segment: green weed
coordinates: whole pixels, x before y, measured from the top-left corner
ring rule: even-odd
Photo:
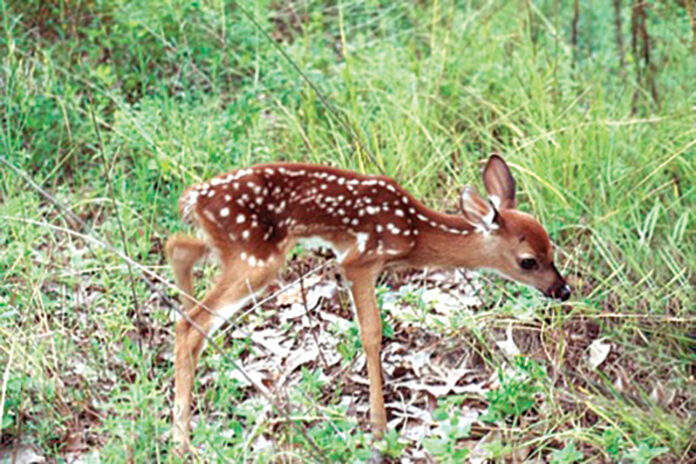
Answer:
[[[498,375],[499,386],[488,394],[467,397],[485,412],[486,426],[507,431],[494,445],[503,450],[531,448],[535,457],[567,462],[590,450],[609,460],[634,461],[692,459],[694,338],[696,161],[696,102],[692,20],[682,2],[622,3],[619,45],[612,1],[579,5],[577,21],[572,7],[558,2],[273,2],[262,0],[243,4],[334,105],[351,128],[342,124],[233,2],[211,0],[189,3],[164,1],[0,2],[0,154],[92,227],[87,231],[4,166],[0,178],[0,383],[0,450],[19,441],[35,446],[50,461],[95,451],[103,462],[171,462],[172,309],[166,299],[175,293],[138,271],[133,284],[123,259],[78,235],[87,234],[123,249],[126,244],[132,258],[171,282],[162,251],[167,236],[182,230],[175,201],[186,186],[215,174],[254,163],[281,160],[315,162],[392,176],[432,207],[454,212],[462,185],[479,184],[480,162],[494,151],[507,157],[517,181],[519,207],[544,222],[557,248],[557,262],[576,290],[572,301],[560,307],[527,290],[484,275],[480,309],[435,322],[416,291],[408,295],[406,321],[431,327],[450,345],[469,349],[472,371]],[[312,446],[303,434],[267,410],[250,389],[225,376],[233,367],[207,349],[203,356],[196,400],[194,442],[201,461],[273,461],[285,457],[312,460]],[[291,414],[331,461],[367,460],[371,455],[370,437],[354,412],[336,402],[312,365],[287,395],[294,408]],[[469,453],[461,438],[470,439],[453,403],[434,417],[435,433],[423,444],[436,459],[458,461]],[[536,335],[537,353],[508,361],[496,349],[494,332],[521,321]],[[357,323],[335,332],[344,365],[355,359],[361,347]],[[404,456],[421,445],[407,442],[396,429],[380,445],[387,456]],[[612,345],[607,359],[596,369],[586,369],[587,346],[599,337]],[[226,335],[219,338],[233,357],[241,360],[255,349]],[[401,337],[392,314],[384,314],[384,339],[392,344]],[[631,22],[640,20],[639,6],[644,8],[649,58]],[[197,289],[202,293],[216,272],[207,265]],[[104,157],[98,143],[92,113],[101,134]],[[342,392],[349,380],[329,385]]]

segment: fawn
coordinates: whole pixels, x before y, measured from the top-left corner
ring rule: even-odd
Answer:
[[[505,161],[493,154],[484,168],[483,179],[489,200],[482,198],[473,187],[465,187],[460,198],[461,214],[443,214],[428,208],[388,177],[368,176],[324,166],[283,163],[264,164],[227,173],[187,189],[178,202],[184,221],[195,223],[204,233],[205,240],[176,235],[168,240],[166,250],[178,287],[184,292],[183,305],[190,318],[207,333],[211,333],[272,281],[284,262],[285,256],[297,243],[307,239],[333,250],[350,286],[366,357],[369,380],[370,420],[375,437],[381,437],[386,427],[380,358],[382,328],[375,293],[376,279],[385,268],[394,266],[483,268],[496,271],[506,277],[537,288],[547,296],[566,301],[572,291],[554,265],[551,244],[547,232],[534,218],[515,209],[515,182]],[[174,438],[180,453],[189,448],[190,407],[195,368],[205,337],[183,318],[176,323]],[[199,306],[187,296],[193,294],[192,267],[207,251],[214,251],[221,264],[221,277]]]

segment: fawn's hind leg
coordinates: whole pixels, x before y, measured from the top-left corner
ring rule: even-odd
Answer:
[[[195,305],[195,299],[193,283],[193,275],[192,270],[195,263],[207,252],[208,248],[205,242],[199,238],[177,235],[168,239],[166,246],[166,254],[172,266],[175,282],[177,286],[183,293],[181,298],[184,309],[188,311]]]
[[[278,270],[282,265],[283,259],[276,258],[267,262],[263,267],[253,267],[238,259],[224,266],[222,276],[200,305],[196,305],[186,313],[194,324],[183,318],[176,323],[174,425],[173,436],[179,455],[189,450],[189,442],[191,407],[191,395],[193,390],[195,369],[205,338],[227,319],[248,303],[255,294],[263,290],[275,277]]]

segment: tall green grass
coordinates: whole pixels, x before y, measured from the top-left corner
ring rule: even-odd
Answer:
[[[610,457],[607,430],[622,439],[621,452],[666,446],[673,461],[693,456],[694,324],[696,251],[696,72],[687,13],[678,3],[647,2],[652,61],[649,66],[630,47],[631,7],[622,7],[625,65],[620,65],[610,2],[580,6],[578,45],[571,44],[572,7],[558,2],[435,2],[429,5],[385,2],[259,2],[244,4],[351,124],[369,154],[245,16],[232,3],[158,1],[0,2],[2,17],[0,35],[0,152],[89,224],[100,238],[122,248],[118,222],[122,221],[131,257],[162,275],[168,275],[161,252],[164,239],[181,227],[175,207],[178,194],[190,183],[236,167],[273,160],[308,161],[391,175],[433,207],[454,210],[458,190],[467,183],[479,184],[480,161],[493,152],[504,154],[517,178],[521,208],[538,216],[558,246],[560,263],[577,289],[568,313],[541,306],[536,321],[541,332],[564,339],[576,320],[595,321],[614,346],[629,386],[617,390],[615,378],[592,378],[574,392],[546,383],[548,406],[563,413],[535,426],[533,444],[543,449],[568,439]],[[167,358],[172,336],[169,316],[158,296],[142,280],[134,283],[141,314],[135,316],[127,267],[118,257],[98,248],[88,249],[79,237],[49,228],[47,224],[86,233],[11,171],[4,168],[0,182],[0,366],[7,374],[1,444],[20,438],[36,444],[50,456],[65,456],[71,445],[98,449],[103,461],[170,459],[168,435],[172,367]],[[220,436],[222,426],[213,416],[197,425],[197,440],[214,459],[244,457],[244,443]],[[231,413],[241,394],[232,384],[198,400],[211,412]],[[351,440],[340,453],[343,460],[366,438],[348,423]],[[677,396],[669,406],[650,396],[657,385]],[[328,448],[339,446],[317,426],[314,437]],[[92,112],[102,134],[106,164],[99,150]],[[492,318],[504,310],[503,302],[481,313]],[[568,394],[579,406],[570,412],[561,406]],[[573,370],[560,354],[553,368]],[[524,445],[529,437],[510,437],[513,446]],[[651,78],[659,95],[655,101],[646,83]],[[110,200],[107,173],[113,184],[116,204]],[[218,368],[225,362],[214,357],[205,361]]]

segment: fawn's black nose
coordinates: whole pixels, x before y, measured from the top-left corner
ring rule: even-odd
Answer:
[[[555,299],[562,301],[566,301],[570,298],[572,291],[571,287],[565,283],[561,285],[551,289],[547,293],[547,295]]]

